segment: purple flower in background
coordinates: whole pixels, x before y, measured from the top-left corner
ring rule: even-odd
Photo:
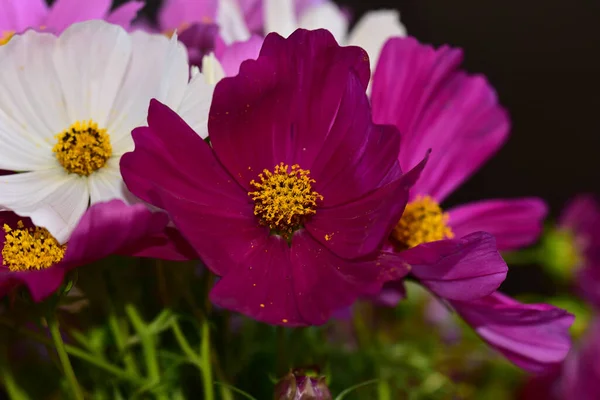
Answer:
[[[58,34],[74,23],[94,19],[104,19],[109,22],[128,28],[138,11],[143,7],[144,3],[140,1],[131,1],[122,5],[112,12],[110,12],[112,0],[90,0],[86,1],[76,0],[58,0],[49,8],[44,0],[0,0],[0,46],[8,41],[13,34],[22,32],[28,29],[45,30]]]
[[[332,397],[326,382],[326,378],[322,376],[316,378],[304,375],[301,371],[293,371],[287,375],[276,385],[274,399],[277,400],[332,400]]]
[[[404,276],[407,271],[404,265],[390,265],[390,255],[378,251],[392,228],[389,217],[400,218],[410,186],[418,176],[424,162],[404,175],[398,167],[399,134],[394,127],[373,125],[366,90],[369,80],[368,58],[361,48],[339,47],[329,32],[298,30],[287,39],[271,33],[266,39],[258,59],[243,62],[238,76],[223,79],[216,87],[209,118],[210,146],[170,109],[156,101],[150,104],[148,125],[133,132],[136,150],[123,156],[121,171],[130,190],[144,200],[168,212],[176,226],[196,250],[209,269],[222,277],[211,291],[210,298],[216,305],[246,314],[264,322],[292,326],[325,323],[333,312],[351,304],[359,296],[377,294],[384,282]]]
[[[396,125],[401,133],[402,143],[398,159],[403,169],[416,165],[416,154],[431,149],[431,160],[413,187],[404,213],[391,234],[391,241],[402,261],[412,266],[411,275],[437,296],[445,300],[490,344],[518,365],[531,371],[540,372],[565,358],[570,345],[568,330],[573,318],[564,311],[548,305],[523,305],[496,292],[508,269],[497,251],[514,249],[533,243],[540,235],[547,208],[542,200],[535,198],[492,200],[481,201],[456,207],[445,212],[440,206],[447,196],[469,177],[502,146],[508,135],[509,120],[494,91],[482,76],[471,76],[459,69],[463,52],[445,46],[438,49],[423,45],[412,38],[397,38],[386,42],[372,82],[373,119],[377,123]],[[402,291],[393,296],[400,283],[388,283],[382,294],[388,302],[400,300],[404,295]],[[532,332],[537,334],[530,343]]]
[[[549,233],[550,246],[545,246],[548,256],[544,258],[556,269],[568,272],[575,271],[579,288],[588,301],[593,304],[596,308],[600,308],[600,207],[593,195],[579,195],[568,203],[558,221],[558,229]]]
[[[0,296],[4,296],[15,287],[25,285],[29,290],[34,301],[42,301],[58,289],[62,283],[66,273],[73,269],[101,259],[115,253],[131,254],[131,249],[144,247],[142,243],[148,236],[162,232],[169,220],[165,213],[154,213],[148,210],[146,206],[141,204],[130,206],[119,200],[113,200],[108,202],[94,204],[85,213],[75,228],[67,244],[62,246],[45,228],[34,227],[29,219],[20,217],[11,212],[0,212],[0,219],[3,229],[0,239],[1,254],[0,279]]]

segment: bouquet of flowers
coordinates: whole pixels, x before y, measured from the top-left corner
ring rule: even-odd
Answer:
[[[143,18],[141,0],[112,7],[110,0],[0,0],[0,193],[1,247],[0,379],[10,399],[150,399],[263,400],[516,398],[517,394],[533,399],[597,399],[598,322],[591,324],[579,350],[571,352],[570,326],[578,339],[592,317],[585,304],[574,297],[513,299],[499,291],[510,265],[538,263],[559,280],[573,282],[590,304],[600,304],[599,242],[600,212],[590,196],[577,198],[559,222],[544,229],[547,207],[541,198],[486,199],[448,208],[444,200],[501,148],[510,132],[510,120],[486,77],[461,70],[462,50],[448,46],[433,47],[408,36],[395,10],[370,11],[351,26],[352,13],[327,0],[164,0],[155,20]]]

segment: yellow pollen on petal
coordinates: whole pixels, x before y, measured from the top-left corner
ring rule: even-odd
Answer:
[[[420,244],[439,240],[453,238],[454,234],[448,224],[448,214],[443,212],[438,203],[429,196],[419,196],[407,205],[400,220],[394,228],[392,232],[391,237],[400,248],[405,249],[411,248]]]
[[[86,122],[76,122],[64,131],[56,135],[57,143],[52,149],[59,163],[64,167],[67,172],[77,174],[83,176],[88,176],[105,165],[112,154],[112,147],[110,142],[110,138],[105,129],[99,129],[97,124],[90,120]]]
[[[16,229],[13,229],[6,224],[3,227],[5,234],[5,241],[2,251],[3,265],[8,267],[11,272],[14,272],[45,269],[50,267],[61,261],[64,257],[66,249],[66,245],[61,246],[53,236],[44,228],[35,227],[25,228],[23,221],[18,221]]]
[[[14,36],[15,32],[13,31],[3,31],[5,32],[0,32],[0,46],[1,46],[9,42],[12,37]]]
[[[257,190],[248,193],[254,202],[254,213],[259,219],[261,224],[267,226],[275,233],[288,238],[298,229],[302,226],[307,217],[316,213],[317,201],[322,201],[324,197],[312,189],[312,185],[316,181],[310,178],[310,171],[302,169],[297,164],[290,167],[282,162],[274,167],[273,172],[265,169],[259,176],[260,182],[253,180],[249,184]]]

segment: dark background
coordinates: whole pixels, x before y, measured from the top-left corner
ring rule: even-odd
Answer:
[[[556,216],[566,201],[579,192],[590,192],[600,195],[600,60],[600,3],[596,0],[521,0],[486,1],[476,0],[381,0],[377,1],[355,0],[337,0],[341,4],[352,7],[356,19],[367,10],[386,7],[398,9],[409,34],[424,42],[436,45],[447,44],[463,48],[465,52],[465,67],[468,71],[485,74],[498,92],[501,103],[510,111],[513,123],[512,135],[506,146],[477,174],[449,199],[449,203],[459,203],[476,199],[499,197],[540,196],[549,201],[552,215]],[[153,16],[161,0],[149,0],[143,13]]]

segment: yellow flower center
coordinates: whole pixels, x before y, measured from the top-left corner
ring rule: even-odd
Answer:
[[[3,227],[5,234],[5,242],[2,250],[3,264],[12,272],[46,269],[61,261],[65,255],[66,245],[61,246],[51,234],[44,228],[35,227],[31,228],[25,228],[23,222],[19,221],[17,224],[17,229],[12,229],[5,223]]]
[[[253,180],[249,183],[257,190],[249,193],[255,203],[254,214],[259,217],[260,223],[269,227],[274,232],[289,239],[294,231],[300,228],[307,217],[316,213],[317,200],[323,200],[323,196],[312,190],[312,185],[316,181],[310,178],[310,171],[301,169],[298,164],[290,167],[282,162],[274,168],[273,172],[265,169],[259,176],[260,182]]]
[[[53,150],[59,163],[64,167],[67,172],[84,176],[88,176],[97,170],[103,167],[112,154],[112,147],[110,142],[110,138],[105,129],[99,129],[97,124],[90,120],[87,122],[76,122],[68,129],[56,135],[57,143],[53,148]]]
[[[5,31],[0,33],[0,46],[1,46],[9,42],[12,37],[14,36],[15,32],[13,31]]]
[[[405,249],[411,248],[420,244],[454,237],[452,230],[447,224],[449,218],[448,214],[443,212],[438,203],[429,196],[419,196],[407,205],[400,220],[394,228],[391,235],[393,239],[400,248]]]

